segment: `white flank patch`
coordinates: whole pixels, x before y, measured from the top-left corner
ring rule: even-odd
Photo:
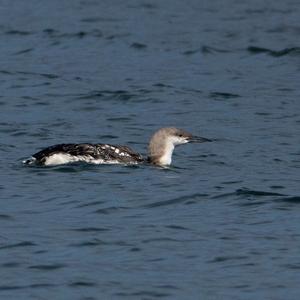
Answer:
[[[96,164],[120,164],[122,163],[116,160],[106,161],[105,161],[102,159],[94,159],[90,161],[86,161],[89,163]]]
[[[47,157],[47,159],[45,161],[45,165],[48,166],[50,166],[64,164],[80,161],[80,157],[74,156],[69,155],[71,154],[61,153],[57,153]]]
[[[76,162],[84,162],[94,164],[125,164],[117,160],[112,160],[106,161],[102,159],[96,159],[90,156],[73,156],[69,154],[65,153],[57,153],[50,156],[46,159],[45,164],[47,166],[52,166],[66,164]]]

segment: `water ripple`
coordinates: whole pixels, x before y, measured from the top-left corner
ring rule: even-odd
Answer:
[[[137,296],[141,298],[142,299],[162,298],[171,296],[171,294],[169,293],[165,293],[161,292],[142,290],[144,291],[140,291],[131,293],[118,293],[115,295],[122,296]]]
[[[247,48],[248,52],[255,54],[265,53],[271,56],[275,57],[279,57],[289,55],[300,55],[300,47],[284,48],[286,49],[278,50],[273,50],[266,48],[258,47],[254,46],[250,46]]]
[[[282,202],[287,203],[291,203],[300,204],[300,196],[291,196],[293,197],[287,197],[278,199],[276,200]]]
[[[112,207],[103,208],[95,210],[94,213],[100,214],[107,215],[117,212],[121,210],[125,210],[129,208],[127,207],[122,207],[110,206]]]
[[[33,34],[34,33],[30,31],[18,30],[8,30],[10,31],[6,31],[5,34],[10,35],[16,35],[25,36]]]
[[[188,50],[182,53],[185,55],[187,55],[187,56],[196,54],[200,52],[204,54],[224,53],[229,53],[232,51],[223,49],[203,45],[205,46],[200,47],[202,48],[192,49],[194,50]]]
[[[34,269],[44,271],[50,271],[59,269],[64,268],[68,265],[64,264],[42,264],[40,265],[32,265],[27,268],[32,269]]]
[[[140,207],[147,208],[154,208],[163,206],[172,205],[180,203],[184,203],[188,201],[197,201],[207,197],[209,195],[205,194],[195,193],[196,194],[187,195],[183,196],[168,200],[159,201],[144,205]]]
[[[218,256],[213,259],[214,260],[207,261],[210,263],[221,263],[226,261],[237,260],[244,260],[248,258],[248,256],[234,255],[232,256]]]
[[[122,90],[114,90],[116,91],[110,90],[100,90],[96,91],[92,91],[85,94],[82,94],[76,97],[80,100],[83,99],[102,99],[106,101],[114,100],[119,101],[125,102],[127,101],[136,99],[139,96],[135,94],[128,91]]]
[[[107,243],[99,239],[93,239],[91,240],[77,243],[73,243],[69,245],[72,247],[92,247],[102,245],[106,245]]]
[[[95,38],[103,37],[103,32],[98,29],[94,29],[90,31],[86,31],[70,32],[61,32],[58,30],[50,28],[48,28],[43,30],[43,33],[47,35],[49,38],[60,39],[76,38],[80,38],[81,39],[87,37],[97,37]]]
[[[6,214],[0,214],[0,220],[12,220],[15,219],[11,216]],[[1,186],[0,188],[1,190]]]
[[[1,246],[0,245],[0,250],[5,249],[17,248],[22,247],[29,247],[36,246],[36,244],[32,242],[28,241],[24,241],[22,242],[17,243]]]
[[[78,287],[93,287],[97,285],[96,283],[87,281],[76,281],[72,282],[68,285],[71,287],[77,288]]]
[[[223,92],[211,92],[209,96],[209,97],[214,99],[216,100],[220,100],[236,98],[242,97],[240,95],[231,93]]]
[[[100,232],[107,231],[111,230],[107,228],[91,227],[81,227],[83,228],[78,228],[72,229],[72,231],[81,232]]]
[[[225,198],[235,196],[241,196],[245,198],[246,198],[249,196],[265,197],[274,196],[286,196],[283,194],[278,193],[261,191],[246,189],[247,188],[243,188],[241,189],[237,189],[235,192],[227,193],[222,194],[211,197],[213,199]]]
[[[11,290],[28,289],[36,289],[52,287],[58,286],[57,285],[45,283],[37,283],[39,284],[22,285],[0,285],[0,290],[4,291]]]

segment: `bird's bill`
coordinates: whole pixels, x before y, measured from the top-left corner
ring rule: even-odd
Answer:
[[[193,136],[189,138],[188,141],[192,143],[198,143],[209,142],[213,142],[211,141],[213,140],[202,137],[197,136]]]

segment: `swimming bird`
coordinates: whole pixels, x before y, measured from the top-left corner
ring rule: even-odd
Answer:
[[[148,159],[144,158],[138,153],[126,146],[106,144],[91,144],[87,143],[81,144],[59,144],[48,147],[34,154],[28,159],[23,161],[23,163],[28,165],[32,164],[50,166],[58,165],[76,162],[84,162],[94,164],[139,164],[148,162],[149,163],[160,166],[167,166],[171,164],[173,151],[176,146],[181,144],[209,142],[210,140],[206,138],[194,136],[188,132],[174,127],[168,127],[160,129],[154,133],[150,140],[148,148]]]

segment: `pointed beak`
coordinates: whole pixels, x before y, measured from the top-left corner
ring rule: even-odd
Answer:
[[[211,142],[213,141],[211,140],[203,137],[193,136],[189,138],[188,141],[188,142],[195,143]]]

